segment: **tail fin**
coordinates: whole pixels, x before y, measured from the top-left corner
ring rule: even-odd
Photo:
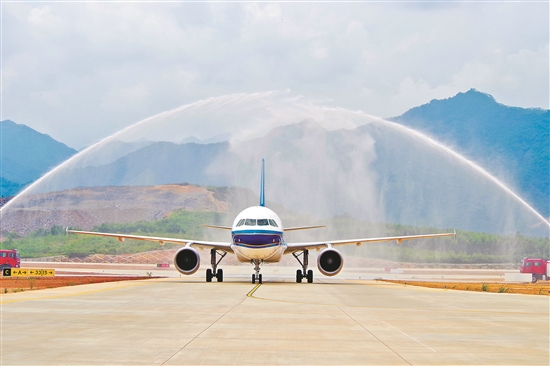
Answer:
[[[264,163],[264,159],[262,159],[261,173],[260,192],[260,205],[261,207],[265,207],[265,176]]]

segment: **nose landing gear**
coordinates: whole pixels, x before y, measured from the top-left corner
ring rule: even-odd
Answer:
[[[255,284],[257,279],[259,284],[262,284],[262,274],[258,273],[260,272],[260,260],[253,260],[254,265],[255,263],[254,271],[255,269],[255,274],[252,275],[252,284]]]

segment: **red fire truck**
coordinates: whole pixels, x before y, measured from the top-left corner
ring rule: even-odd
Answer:
[[[532,273],[532,281],[533,283],[539,280],[546,280],[550,278],[550,261],[545,259],[537,258],[524,258],[521,263],[520,273]]]
[[[20,266],[20,255],[17,249],[13,249],[9,250],[0,250],[0,270],[4,268],[19,268]]]

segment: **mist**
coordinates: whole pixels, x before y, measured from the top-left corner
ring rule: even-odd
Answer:
[[[449,230],[456,229],[510,235],[519,232],[527,235],[548,236],[548,223],[508,188],[477,166],[441,144],[415,131],[364,113],[340,108],[326,108],[320,102],[293,95],[288,92],[267,92],[263,93],[230,95],[200,101],[148,118],[97,143],[56,168],[2,208],[3,219],[6,224],[18,217],[17,212],[40,209],[42,216],[47,209],[58,216],[63,207],[63,201],[48,200],[40,202],[33,198],[37,193],[54,192],[80,187],[137,186],[186,183],[207,186],[245,188],[250,194],[231,197],[232,203],[227,210],[232,215],[255,203],[251,196],[258,197],[261,158],[266,160],[266,204],[278,212],[286,226],[309,225],[337,217],[357,218],[356,226],[347,226],[347,234],[330,227],[288,236],[293,240],[329,239],[380,236],[388,234],[383,224],[398,224]],[[365,225],[366,221],[383,225]],[[117,205],[115,196],[111,205]]]

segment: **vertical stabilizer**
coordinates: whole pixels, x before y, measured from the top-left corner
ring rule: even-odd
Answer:
[[[264,159],[262,159],[261,172],[260,192],[260,205],[261,207],[265,207],[265,192],[264,194],[265,188],[265,176],[264,163]]]

